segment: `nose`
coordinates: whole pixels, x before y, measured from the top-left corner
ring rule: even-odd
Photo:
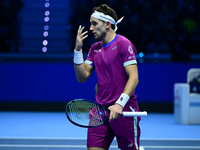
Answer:
[[[93,25],[90,25],[90,30],[93,31],[94,30]]]

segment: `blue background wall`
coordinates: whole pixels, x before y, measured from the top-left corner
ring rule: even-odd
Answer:
[[[95,91],[96,77],[95,73],[84,83],[77,83],[73,67],[73,63],[63,62],[0,62],[0,68],[1,72],[0,75],[0,102],[43,102],[47,103],[52,102],[59,102],[64,103],[70,100],[78,98],[82,98],[94,100],[95,98]],[[187,77],[187,71],[191,68],[200,67],[200,64],[196,63],[144,63],[138,64],[139,76],[139,84],[136,90],[137,96],[139,103],[173,103],[173,89],[174,83],[186,83]]]

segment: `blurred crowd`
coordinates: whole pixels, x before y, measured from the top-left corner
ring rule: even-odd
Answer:
[[[190,60],[189,54],[200,54],[200,0],[122,0],[69,0],[72,9],[66,11],[72,11],[70,21],[72,27],[71,32],[72,42],[75,43],[77,30],[79,25],[85,26],[87,31],[89,30],[90,24],[90,16],[93,8],[104,3],[108,5],[116,11],[118,18],[124,17],[123,21],[118,26],[117,33],[125,36],[134,44],[138,51],[138,52],[149,53],[172,54],[172,58],[175,60]],[[24,5],[22,0],[0,0],[0,52],[11,52],[12,47],[14,47],[14,52],[18,52],[18,40],[20,37],[20,21],[18,17],[20,11]],[[83,50],[87,54],[90,47],[95,41],[91,32],[89,32],[89,37],[85,41]]]
[[[116,11],[118,18],[124,17],[123,21],[118,25],[118,29],[117,33],[126,36],[135,46],[139,52],[148,53],[153,53],[172,54],[174,60],[190,60],[189,54],[200,54],[200,0],[122,0],[71,0],[71,3],[73,10],[71,22],[73,29],[71,33],[74,40],[76,36],[77,29],[80,24],[85,26],[87,31],[89,30],[90,24],[89,20],[93,7],[98,6],[103,3],[107,4]],[[95,43],[93,36],[89,36],[89,40],[85,40],[84,45],[84,52],[87,53],[91,44]]]
[[[12,48],[11,48],[12,46],[14,50],[12,51],[18,52],[18,40],[20,36],[20,31],[19,26],[20,28],[20,23],[18,19],[18,13],[21,9],[23,6],[23,5],[22,1],[18,0],[0,0],[0,52],[10,52]]]

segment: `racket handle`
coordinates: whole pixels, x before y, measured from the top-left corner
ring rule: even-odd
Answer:
[[[121,113],[124,115],[122,116],[128,116],[126,117],[131,116],[147,116],[147,112],[145,111],[141,112],[125,112]]]

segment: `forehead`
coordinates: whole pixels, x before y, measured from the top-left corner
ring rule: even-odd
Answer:
[[[95,22],[99,23],[102,22],[102,21],[94,17],[90,17],[90,23]]]

